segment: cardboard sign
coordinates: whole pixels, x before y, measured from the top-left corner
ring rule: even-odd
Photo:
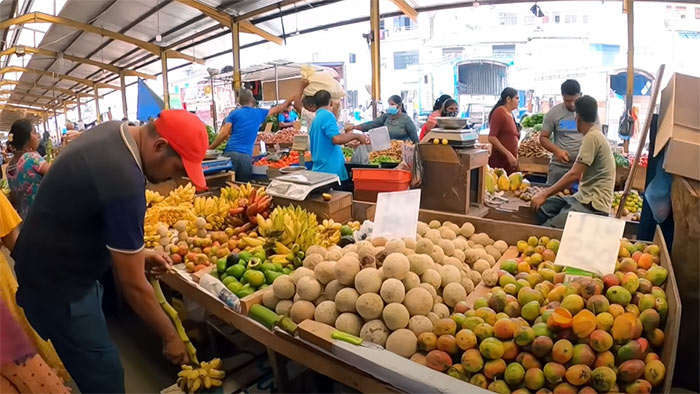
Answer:
[[[601,275],[614,273],[621,240],[626,221],[604,216],[574,212],[569,213],[555,261],[556,265],[576,268]]]
[[[420,202],[421,189],[384,193],[378,193],[377,200],[375,218],[372,233],[372,238],[383,237],[389,240],[407,238],[415,240]]]
[[[299,135],[294,137],[292,146],[291,150],[294,151],[305,151],[309,149],[309,139],[308,135]]]

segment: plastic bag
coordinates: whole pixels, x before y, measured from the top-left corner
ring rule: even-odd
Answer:
[[[423,169],[422,161],[420,153],[420,150],[414,147],[413,152],[413,165],[411,171],[412,176],[411,179],[411,188],[416,188],[420,187],[422,183]]]
[[[342,86],[338,81],[334,79],[332,75],[326,72],[319,72],[309,65],[303,65],[301,68],[301,73],[302,79],[307,80],[310,84],[304,89],[303,96],[312,96],[317,92],[321,90],[325,90],[329,92],[333,100],[340,100],[346,95]]]
[[[355,150],[351,158],[350,163],[353,164],[369,164],[369,152],[368,145],[359,145]]]
[[[672,179],[671,175],[664,171],[659,159],[654,177],[647,187],[644,193],[645,201],[649,204],[655,221],[658,223],[664,222],[671,212],[672,208],[671,199],[671,189]]]

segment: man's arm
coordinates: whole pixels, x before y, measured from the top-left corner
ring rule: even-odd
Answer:
[[[551,131],[543,129],[540,134],[539,139],[540,145],[553,154],[557,160],[566,163],[570,162],[570,157],[568,152],[556,146],[550,139]]]
[[[220,144],[230,136],[232,125],[230,122],[225,122],[220,129],[219,133],[215,139],[209,147],[209,149],[213,150],[217,148]]]
[[[114,264],[116,276],[118,282],[128,303],[133,309],[150,327],[156,331],[163,341],[163,353],[173,364],[182,364],[188,362],[187,352],[184,344],[178,336],[174,326],[161,308],[155,297],[154,292],[147,280],[145,274],[145,254],[143,250],[135,253],[124,253],[111,250],[111,254]]]
[[[300,89],[297,94],[293,99],[293,106],[297,113],[301,115],[302,111],[303,105],[302,106],[303,93],[305,89],[309,84],[310,83],[306,80],[302,80],[301,84]]]
[[[294,97],[290,97],[292,98],[287,98],[286,100],[271,108],[268,112],[268,116],[273,115],[277,115],[290,105],[290,102],[294,101]]]
[[[561,178],[553,185],[545,189],[532,198],[531,205],[534,209],[538,209],[548,198],[562,191],[570,186],[575,182],[581,178],[587,167],[586,165],[580,162],[576,162],[572,168]]]
[[[333,144],[338,145],[343,145],[348,143],[352,141],[357,141],[361,144],[369,144],[369,137],[363,134],[353,133],[342,133],[333,137],[332,140]]]

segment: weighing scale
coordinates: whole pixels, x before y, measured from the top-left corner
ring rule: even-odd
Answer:
[[[447,140],[450,146],[462,148],[469,148],[474,146],[478,140],[478,134],[477,132],[465,129],[455,129],[433,128],[426,136],[423,140],[432,143],[434,139],[443,140]]]
[[[337,175],[305,170],[301,170],[290,174],[282,175],[273,179],[270,183],[266,190],[267,194],[277,197],[298,201],[302,201],[306,199],[309,194],[320,189],[326,188],[333,184],[340,184],[340,180]]]
[[[222,156],[218,158],[209,160],[203,160],[202,165],[203,173],[206,175],[214,174],[219,172],[231,170],[233,167],[230,158]]]

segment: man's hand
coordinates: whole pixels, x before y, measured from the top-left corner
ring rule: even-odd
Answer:
[[[518,162],[518,161],[513,155],[509,153],[507,157],[508,162],[511,167],[517,168]]]
[[[542,192],[540,192],[531,199],[531,207],[536,211],[546,202],[547,198],[547,197],[546,193]]]
[[[365,145],[369,145],[371,143],[369,137],[365,134],[356,134],[356,141],[357,141],[361,144]]]
[[[150,249],[144,249],[145,260],[145,264],[146,270],[150,276],[155,278],[159,278],[166,273],[172,268],[173,263],[171,259],[168,255],[162,254]]]
[[[570,156],[568,152],[568,151],[561,149],[554,151],[554,155],[557,160],[563,163],[568,163],[570,160]]]
[[[162,350],[164,357],[172,363],[176,365],[189,364],[190,360],[184,343],[179,337],[175,336],[170,339],[163,342],[163,350]]]

